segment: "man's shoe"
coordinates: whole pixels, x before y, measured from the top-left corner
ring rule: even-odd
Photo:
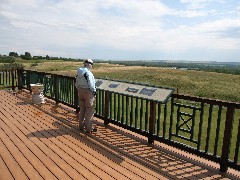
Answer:
[[[93,128],[91,132],[97,132],[97,128]]]
[[[97,130],[98,129],[94,128],[89,132],[87,130],[87,133],[97,132]]]

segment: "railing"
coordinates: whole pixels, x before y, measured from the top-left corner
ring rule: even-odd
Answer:
[[[235,103],[225,102],[175,94],[173,94],[170,101],[164,104],[141,98],[126,95],[118,93],[109,92],[102,90],[98,90],[96,102],[96,116],[104,120],[105,124],[112,123],[132,131],[148,137],[148,142],[152,144],[155,139],[159,141],[216,162],[220,164],[220,171],[226,171],[228,166],[240,171],[240,155],[239,151],[240,143],[240,103]]]
[[[123,94],[97,89],[96,108],[96,116],[104,120],[104,124],[112,123],[124,128],[148,137],[148,142],[152,143],[156,140],[178,148],[205,158],[220,164],[220,171],[226,171],[228,167],[240,170],[240,103],[225,102],[203,98],[188,96],[177,94],[173,94],[168,102],[164,104],[159,102]],[[75,82],[75,78],[47,73],[32,71],[19,71],[22,75],[18,77],[18,85],[31,91],[30,84],[39,83],[44,83],[44,94],[58,103],[62,103],[72,107],[79,111],[77,95],[77,91],[74,86]]]
[[[3,88],[12,88],[10,89],[15,90],[16,87],[18,87],[18,81],[19,83],[18,77],[21,77],[17,74],[20,72],[21,73],[20,69],[19,71],[15,69],[4,69],[6,70],[1,70],[0,73],[0,87]]]
[[[43,92],[45,96],[56,101],[56,103],[62,103],[71,107],[75,108],[79,111],[78,105],[77,92],[77,91],[75,87],[75,81],[76,81],[74,77],[70,77],[61,75],[59,75],[48,73],[33,71],[27,70],[22,73],[22,80],[23,86],[21,87],[28,89],[30,92],[31,90],[30,84],[33,84],[40,83],[44,84],[44,92]]]

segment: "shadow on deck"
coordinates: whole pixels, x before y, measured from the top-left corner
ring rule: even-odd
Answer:
[[[56,105],[52,100],[47,100],[47,103],[42,105],[35,105],[31,103],[31,97],[29,93],[23,91],[15,93],[8,91],[0,91],[0,179],[152,179],[240,179],[240,173],[230,169],[227,173],[222,173],[218,171],[219,167],[214,163],[210,162],[157,142],[155,145],[149,145],[146,138],[113,125],[104,125],[102,120],[95,118],[93,123],[98,129],[97,133],[89,134],[78,130],[77,114],[74,109],[68,107],[60,104]]]

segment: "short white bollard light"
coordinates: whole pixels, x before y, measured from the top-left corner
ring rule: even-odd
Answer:
[[[32,102],[35,104],[42,104],[46,102],[43,94],[44,86],[43,84],[39,83],[35,84],[30,84],[32,92]]]

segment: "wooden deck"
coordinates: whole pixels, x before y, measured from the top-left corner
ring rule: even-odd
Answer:
[[[112,125],[105,126],[101,120],[95,118],[94,123],[98,129],[97,133],[89,134],[78,130],[77,116],[74,110],[63,105],[55,105],[55,103],[49,100],[43,105],[35,105],[31,103],[31,97],[29,93],[23,92],[14,93],[9,91],[0,91],[0,179],[74,179],[158,179],[240,179],[240,173],[230,170],[226,173],[220,173],[218,169],[219,167],[213,163],[205,161],[162,144],[149,145],[144,137],[139,136],[130,132]]]

